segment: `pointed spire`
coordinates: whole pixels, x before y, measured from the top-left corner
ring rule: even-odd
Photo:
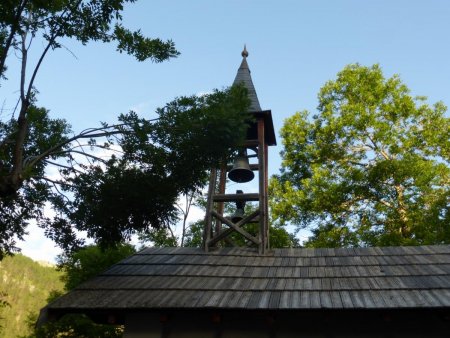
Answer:
[[[246,60],[249,54],[246,48],[246,45],[244,45],[244,49],[241,54],[243,59],[239,68],[236,75],[233,85],[243,83],[245,87],[246,87],[248,91],[248,95],[251,101],[251,104],[248,111],[261,111],[261,109],[255,88],[252,81],[251,74],[249,67]]]
[[[246,44],[244,44],[244,49],[241,54],[243,58],[249,57],[248,56],[249,54],[247,50],[246,49]]]

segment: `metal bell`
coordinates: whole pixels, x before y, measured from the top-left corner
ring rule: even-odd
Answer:
[[[244,217],[245,212],[244,210],[246,203],[245,201],[236,201],[236,210],[234,214],[230,217],[232,222],[235,223],[236,223],[243,219]],[[243,194],[243,192],[242,190],[238,190],[237,189],[236,194]]]
[[[232,168],[228,174],[228,178],[233,181],[237,183],[243,183],[251,181],[255,176],[253,172],[250,168],[249,162],[245,151],[241,151],[235,159],[234,163]]]
[[[243,219],[244,217],[244,209],[236,209],[235,213],[230,217],[232,222],[235,223],[236,223]]]

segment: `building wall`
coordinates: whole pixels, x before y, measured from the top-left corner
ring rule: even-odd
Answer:
[[[426,311],[372,311],[368,310],[360,311],[330,311],[322,310],[305,312],[301,311],[292,312],[284,311],[210,311],[181,310],[168,312],[131,313],[126,315],[125,330],[125,338],[200,338],[204,337],[219,338],[234,338],[238,337],[253,338],[292,338],[296,337],[309,338],[380,337],[404,338],[408,337],[446,338],[450,329],[450,314],[448,310]]]

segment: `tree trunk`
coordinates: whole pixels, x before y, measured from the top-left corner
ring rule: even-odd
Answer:
[[[1,177],[0,178],[0,198],[4,198],[6,197],[15,195],[17,191],[21,188],[24,179],[23,174],[23,161],[24,149],[23,149],[28,130],[28,122],[26,116],[26,112],[29,106],[29,105],[26,101],[22,103],[21,110],[19,115],[18,122],[17,130],[13,152],[12,165],[11,171],[7,174]]]
[[[407,211],[404,199],[404,187],[398,184],[399,185],[395,185],[395,189],[397,194],[397,198],[398,206],[397,211],[399,215],[400,219],[400,225],[399,232],[402,236],[403,238],[407,238],[410,232],[410,227],[409,229],[408,223],[409,217],[408,219]]]

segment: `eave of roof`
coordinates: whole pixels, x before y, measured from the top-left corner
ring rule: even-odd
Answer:
[[[209,308],[252,310],[362,309],[435,308],[450,308],[450,245],[438,246],[332,249],[275,249],[264,257],[249,249],[225,248],[209,253],[193,248],[148,248],[128,258],[49,305],[49,311],[93,310],[98,309],[128,310],[183,309],[205,309]]]

